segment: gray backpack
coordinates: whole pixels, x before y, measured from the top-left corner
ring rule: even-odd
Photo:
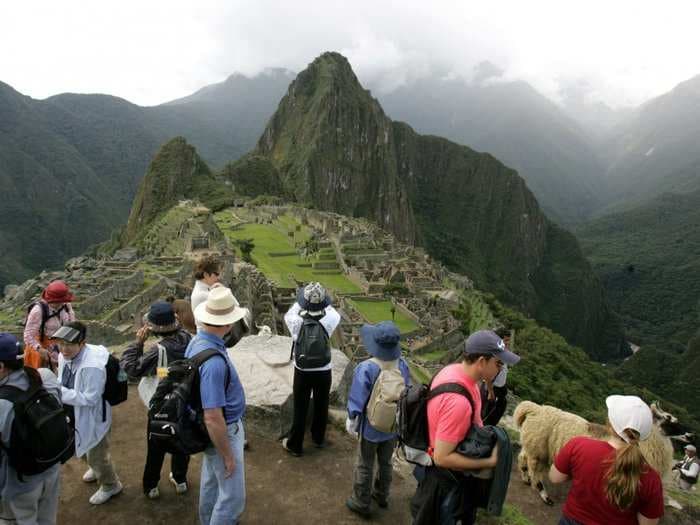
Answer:
[[[381,371],[374,384],[366,409],[367,418],[370,425],[379,432],[390,433],[395,432],[397,426],[396,417],[399,399],[405,387],[404,379],[398,365],[399,361],[384,361],[374,358],[369,359],[379,366]]]

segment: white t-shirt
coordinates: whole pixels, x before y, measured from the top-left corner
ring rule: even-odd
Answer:
[[[193,314],[197,306],[206,301],[208,297],[210,291],[210,287],[205,283],[201,280],[196,280],[191,296],[191,307]],[[198,333],[200,330],[202,325],[195,321]]]
[[[300,314],[302,312],[301,307],[296,301],[284,316],[285,323],[292,337],[295,342],[299,333],[303,323],[303,319]],[[339,324],[341,318],[339,313],[331,306],[325,307],[325,314],[320,320],[321,325],[324,327],[330,338]],[[302,370],[306,371],[320,371],[331,370],[332,366],[331,363],[323,367]],[[297,365],[295,360],[294,366],[301,370]]]

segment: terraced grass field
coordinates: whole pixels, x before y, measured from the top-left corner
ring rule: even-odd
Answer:
[[[245,239],[253,239],[254,247],[251,255],[257,265],[267,278],[276,282],[279,287],[294,287],[295,283],[291,276],[300,281],[319,281],[330,290],[345,293],[358,293],[361,289],[341,273],[331,274],[316,270],[309,266],[314,263],[316,259],[305,260],[295,253],[294,242],[305,242],[309,237],[309,230],[301,225],[298,232],[296,229],[299,224],[294,218],[286,215],[281,217],[272,224],[246,224],[236,229],[232,229],[229,223],[230,215],[226,210],[215,214],[215,220],[221,229],[230,241]],[[289,231],[294,235],[289,237]]]
[[[364,301],[360,299],[353,299],[352,302],[357,309],[370,323],[374,323],[392,319],[391,308],[391,301]],[[395,313],[395,322],[401,333],[408,333],[418,329],[418,325],[413,320],[402,313],[397,309]]]

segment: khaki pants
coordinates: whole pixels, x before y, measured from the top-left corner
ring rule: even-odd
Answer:
[[[109,446],[109,433],[107,433],[99,443],[87,452],[86,456],[88,466],[93,470],[96,476],[98,484],[106,490],[112,490],[119,481],[112,464]]]

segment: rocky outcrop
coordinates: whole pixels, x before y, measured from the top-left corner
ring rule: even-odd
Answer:
[[[268,335],[246,336],[228,352],[235,366],[245,391],[246,401],[246,421],[255,426],[256,430],[261,431],[275,439],[288,431],[291,426],[293,414],[293,401],[292,390],[294,369],[290,359],[290,353],[292,341],[291,337]],[[352,368],[348,359],[341,351],[332,349],[332,384],[330,398],[331,405],[342,406],[347,402],[347,395],[352,377]]]

